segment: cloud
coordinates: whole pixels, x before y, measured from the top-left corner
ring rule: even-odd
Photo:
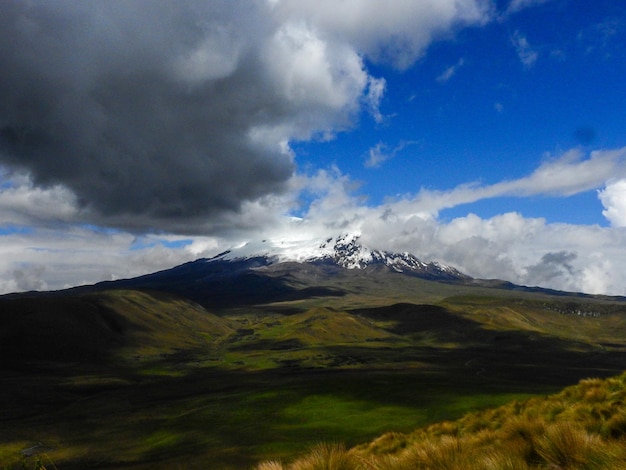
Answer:
[[[297,168],[288,142],[330,137],[353,126],[363,106],[378,123],[384,119],[378,108],[385,90],[385,79],[370,76],[364,64],[364,58],[406,69],[419,57],[433,40],[449,37],[457,27],[485,24],[491,18],[488,0],[459,0],[398,2],[384,7],[374,0],[328,1],[184,1],[174,3],[160,0],[132,2],[7,0],[0,18],[0,147],[0,165],[29,174],[34,187],[72,193],[80,216],[86,222],[137,231],[150,230],[205,232],[227,214],[236,214],[245,204],[287,191]]]
[[[64,187],[60,185],[56,185],[48,187],[36,187],[28,174],[20,173],[11,173],[0,176],[0,189],[0,219],[4,225],[26,225],[31,224],[41,226],[46,226],[75,221],[80,213],[74,195]]]
[[[465,62],[462,57],[457,63],[445,69],[435,80],[441,83],[444,83],[451,79],[455,75],[459,68],[463,66]]]
[[[613,227],[626,227],[626,179],[619,179],[608,182],[605,188],[598,192],[598,196],[605,210],[602,213],[610,222]]]
[[[551,0],[511,0],[505,12],[508,14],[514,13],[527,8],[546,3]]]
[[[615,17],[606,17],[603,21],[596,23],[584,28],[578,33],[577,38],[578,43],[585,54],[595,54],[606,59],[611,57],[621,50],[621,45],[623,41],[623,35],[626,30],[623,18]]]
[[[338,2],[331,0],[306,1],[296,0],[279,0],[275,2],[275,13],[283,18],[295,18],[313,23],[329,34],[353,44],[355,48],[373,62],[393,65],[399,69],[406,69],[422,56],[430,44],[435,40],[450,37],[457,28],[485,24],[493,19],[494,13],[492,3],[486,0],[454,0],[402,1],[384,5],[375,0],[349,0]]]
[[[626,294],[626,275],[620,267],[626,262],[623,246],[626,241],[626,232],[620,229],[595,226],[579,226],[567,224],[550,224],[539,218],[527,218],[518,213],[512,212],[485,219],[472,214],[448,221],[425,217],[409,205],[396,203],[369,213],[359,227],[362,231],[364,242],[376,248],[409,251],[426,260],[434,260],[454,266],[473,277],[502,279],[523,285],[547,287],[577,292],[620,295]]]
[[[368,157],[364,164],[365,168],[377,168],[384,162],[394,157],[408,146],[417,144],[419,142],[413,141],[401,141],[398,145],[391,149],[387,144],[380,142],[368,150]]]
[[[364,164],[366,168],[374,168],[378,167],[385,161],[393,157],[388,151],[388,146],[381,142],[380,142],[373,147],[369,149],[368,158]]]
[[[0,66],[5,72],[0,79],[0,158],[5,165],[29,171],[37,187],[62,186],[70,190],[92,222],[149,228],[155,221],[203,218],[224,210],[236,210],[240,203],[280,189],[294,171],[291,158],[280,151],[279,142],[287,136],[282,134],[280,108],[295,106],[289,115],[297,121],[304,112],[287,93],[277,88],[271,76],[271,64],[259,63],[258,56],[271,45],[270,26],[254,3],[244,11],[243,4],[220,4],[152,2],[148,9],[144,3],[106,2],[8,2],[3,8],[0,45]],[[342,83],[303,84],[308,106],[324,117],[307,125],[301,120],[290,131],[306,134],[319,126],[335,124],[350,107],[366,75],[357,62],[346,74]],[[260,44],[252,44],[241,31],[264,37]],[[260,125],[270,123],[276,134],[258,132]],[[333,57],[321,56],[322,66]],[[304,47],[316,44],[313,37]],[[262,78],[253,80],[251,71]],[[330,99],[324,92],[333,89]],[[254,15],[262,20],[254,24]]]
[[[146,236],[139,239],[133,234],[118,231],[104,230],[86,226],[31,228],[23,231],[18,228],[6,228],[0,232],[0,293],[28,290],[60,289],[78,285],[89,284],[100,281],[131,277],[168,268],[196,258],[190,246],[162,243],[172,239]],[[209,238],[197,237],[196,244],[204,243],[206,247],[212,246]]]
[[[370,77],[368,84],[367,91],[364,97],[364,101],[367,109],[377,123],[382,123],[385,118],[380,111],[380,104],[385,92],[386,86],[386,82],[384,78],[376,78]]]
[[[499,182],[491,185],[482,186],[475,184],[462,185],[448,191],[439,191],[423,190],[418,193],[413,202],[425,212],[436,215],[440,210],[495,197],[510,196],[516,196],[521,197],[539,195],[566,197],[596,188],[604,184],[608,180],[616,175],[626,175],[626,147],[620,149],[596,151],[591,152],[589,158],[585,159],[583,153],[577,149],[570,150],[553,160],[544,163],[528,176],[515,180]]]
[[[487,192],[496,195],[514,195],[525,196],[541,194],[563,196],[569,196],[598,187],[613,176],[626,173],[626,147],[617,149],[591,151],[588,158],[578,148],[565,152],[557,158],[544,163],[529,176],[516,180],[494,184],[490,187],[485,188]]]
[[[617,227],[581,226],[558,223],[548,223],[543,218],[528,218],[514,211],[485,219],[473,214],[449,220],[440,219],[437,214],[444,208],[492,197],[519,196],[565,197],[602,187],[607,179],[626,171],[626,148],[622,149],[594,151],[587,155],[576,149],[545,162],[528,175],[516,180],[504,181],[487,186],[463,186],[440,192],[424,191],[386,202],[377,206],[368,206],[352,192],[351,180],[336,169],[302,179],[301,189],[308,185],[315,197],[309,209],[297,219],[278,224],[263,231],[267,238],[278,240],[282,237],[325,236],[343,231],[362,233],[362,241],[373,248],[412,252],[426,260],[435,260],[452,265],[474,277],[505,279],[519,284],[592,293],[626,295],[626,275],[620,267],[626,263],[623,247],[626,242],[626,231]]]
[[[550,283],[553,279],[560,278],[564,276],[570,277],[578,274],[571,263],[577,258],[577,254],[573,252],[560,251],[555,253],[551,252],[543,255],[540,262],[526,268],[526,278],[531,280],[538,285],[545,285]]]
[[[520,60],[525,68],[531,68],[535,63],[538,58],[538,52],[532,48],[525,35],[516,30],[510,39]]]

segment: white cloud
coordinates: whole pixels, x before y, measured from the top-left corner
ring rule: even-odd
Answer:
[[[465,62],[462,57],[457,63],[447,68],[438,76],[437,75],[436,81],[441,82],[439,83],[444,83],[451,79],[457,72],[459,68],[463,66]]]
[[[305,19],[315,24],[329,35],[354,45],[357,51],[364,54],[372,61],[391,64],[400,69],[405,69],[414,63],[425,51],[434,40],[449,37],[456,28],[470,25],[481,25],[491,20],[493,16],[493,6],[489,0],[445,0],[399,1],[384,3],[374,0],[347,0],[339,2],[332,0],[305,1],[297,0],[280,0],[273,3],[277,15],[291,20],[298,19]]]
[[[377,168],[384,162],[394,157],[408,146],[417,144],[417,141],[401,141],[397,146],[391,148],[386,144],[382,142],[377,143],[374,147],[370,148],[368,152],[368,156],[364,164],[365,168]]]
[[[369,112],[377,123],[382,123],[385,118],[380,111],[380,104],[385,92],[386,86],[386,82],[384,78],[378,78],[370,77],[368,83],[367,92],[364,97],[365,104]]]
[[[506,13],[508,14],[517,12],[526,8],[546,3],[551,0],[511,0],[507,8]]]
[[[317,31],[303,23],[287,23],[278,30],[267,47],[264,56],[276,87],[277,92],[284,93],[294,106],[307,106],[316,105],[336,109],[355,107],[358,103],[358,99],[368,82],[368,78],[359,55],[345,44],[329,44],[321,38]]]
[[[4,176],[0,182],[0,219],[4,225],[23,225],[27,224],[46,225],[62,222],[77,221],[80,213],[75,196],[68,190],[59,184],[49,187],[41,187],[35,186],[32,180],[28,175],[22,173],[2,175],[0,171],[0,177]]]
[[[517,213],[508,213],[485,219],[472,214],[449,221],[423,218],[410,213],[410,205],[389,205],[387,210],[369,214],[362,226],[365,241],[381,248],[411,251],[426,260],[435,260],[455,266],[462,271],[477,278],[498,278],[520,284],[591,293],[621,295],[626,294],[626,274],[623,268],[626,264],[626,256],[623,247],[626,242],[626,231],[620,229],[564,224],[548,224],[544,219],[526,218]]]
[[[329,190],[313,205],[325,209],[311,211],[304,216],[306,223],[322,232],[338,229],[362,233],[363,241],[375,248],[410,251],[427,260],[436,260],[453,265],[474,277],[503,279],[526,285],[535,285],[573,291],[621,295],[626,294],[626,254],[623,249],[626,243],[626,229],[549,223],[540,218],[527,218],[518,213],[512,212],[485,219],[473,214],[447,221],[438,219],[438,211],[444,208],[492,197],[516,195],[522,197],[533,195],[564,197],[599,187],[614,174],[624,174],[626,149],[594,151],[586,160],[578,150],[566,152],[560,157],[545,163],[527,177],[483,187],[464,186],[445,192],[421,192],[413,197],[405,197],[373,208],[350,196],[346,176],[325,174],[324,184]],[[333,187],[333,178],[337,178],[337,185]],[[331,211],[336,202],[338,210]]]
[[[381,142],[380,142],[373,147],[369,149],[368,153],[368,157],[364,165],[367,168],[374,168],[378,167],[385,161],[392,157],[388,150],[389,150],[387,145]]]
[[[482,186],[475,184],[462,185],[449,191],[439,191],[423,190],[418,193],[413,202],[417,206],[424,212],[437,215],[440,210],[481,200],[505,196],[530,196],[535,195],[568,196],[600,187],[608,180],[619,175],[626,177],[626,147],[620,149],[595,151],[591,152],[589,158],[585,158],[581,151],[577,149],[566,152],[557,158],[546,162],[528,176],[515,180],[500,182],[492,185]]]
[[[605,209],[602,213],[610,222],[613,227],[626,227],[626,179],[620,179],[609,181],[604,189],[598,192],[598,196]]]
[[[601,22],[593,24],[583,29],[578,33],[577,38],[579,46],[582,47],[585,54],[596,54],[605,58],[609,58],[617,53],[621,50],[623,40],[619,39],[624,30],[624,23],[622,18],[609,16]]]
[[[518,31],[515,31],[511,38],[512,43],[520,60],[525,68],[529,68],[533,66],[537,60],[539,55],[537,51],[533,49],[528,41],[526,36],[522,34]]]
[[[56,228],[19,230],[14,228],[0,232],[0,293],[36,289],[59,289],[102,281],[131,277],[168,268],[196,258],[205,252],[200,250],[192,251],[204,240],[205,246],[210,246],[209,239],[197,238],[195,246],[169,247],[160,241],[168,241],[167,237],[146,236],[138,243],[137,237],[131,234],[120,232],[103,231],[89,227],[65,226]]]

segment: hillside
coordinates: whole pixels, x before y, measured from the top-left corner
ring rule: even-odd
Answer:
[[[47,455],[58,468],[207,468],[250,468],[263,459],[289,461],[318,441],[336,441],[355,447],[388,432],[403,433],[440,421],[457,419],[469,412],[555,391],[587,377],[609,377],[626,369],[626,303],[621,299],[496,287],[470,279],[433,279],[377,265],[354,270],[328,263],[269,263],[257,259],[193,263],[145,277],[49,293],[14,294],[0,297],[1,342],[0,461],[6,468],[19,468]]]
[[[308,453],[287,464],[276,461],[266,461],[257,466],[257,470],[305,470],[317,468],[340,468],[344,470],[384,469],[388,470],[413,469],[477,470],[496,469],[524,470],[535,469],[626,469],[626,411],[623,406],[626,395],[626,374],[604,380],[587,379],[552,396],[512,402],[500,407],[468,414],[459,420],[441,422],[407,433],[388,433],[370,442],[348,450],[340,444],[318,444]]]

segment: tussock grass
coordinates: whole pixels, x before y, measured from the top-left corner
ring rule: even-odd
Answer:
[[[292,463],[288,465],[284,465],[278,461],[267,461],[260,464],[257,468],[259,470],[351,470],[359,467],[360,461],[355,454],[348,451],[344,445],[338,444],[320,443],[311,448],[309,452]]]
[[[544,434],[535,438],[538,455],[550,466],[557,468],[572,469],[613,469],[618,462],[620,452],[614,442],[608,442],[602,439],[599,435],[590,433],[577,423],[573,422],[559,422],[549,426]]]
[[[367,444],[350,449],[337,445],[318,445],[307,454],[286,465],[277,461],[261,463],[256,470],[304,470],[325,469],[358,470],[370,469],[387,470],[413,469],[444,470],[525,470],[536,469],[593,470],[626,469],[626,374],[607,379],[587,379],[552,396],[510,403],[501,407],[469,414],[458,420],[434,424],[408,434],[388,433]]]

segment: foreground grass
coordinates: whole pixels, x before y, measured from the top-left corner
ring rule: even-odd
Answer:
[[[626,373],[617,377],[606,379],[588,379],[547,398],[534,398],[523,402],[514,401],[501,407],[469,414],[456,421],[447,421],[425,427],[408,434],[388,433],[368,444],[348,449],[343,444],[319,444],[303,456],[288,464],[275,460],[265,461],[257,466],[256,470],[357,470],[378,469],[382,470],[409,469],[473,470],[579,469],[593,470],[606,469],[626,469]]]

